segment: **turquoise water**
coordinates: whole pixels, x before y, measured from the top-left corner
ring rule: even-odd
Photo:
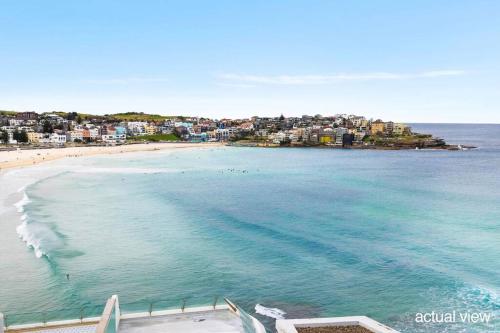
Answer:
[[[216,295],[228,297],[252,314],[256,303],[286,311],[286,317],[367,315],[404,332],[492,332],[500,329],[500,153],[491,133],[500,134],[500,126],[471,126],[455,130],[457,138],[481,143],[481,148],[473,151],[368,151],[313,149],[217,148],[96,157],[71,161],[67,171],[32,184],[25,190],[30,202],[25,205],[26,223],[44,256],[36,258],[33,249],[22,248],[30,257],[12,254],[1,259],[9,270],[0,271],[0,310],[9,313],[33,312],[42,309],[76,308],[101,304],[112,294],[119,294],[125,309],[143,309],[153,300],[164,300],[155,306],[179,306],[183,300],[192,305],[210,302]],[[418,324],[414,322],[416,312],[446,312],[454,310],[492,313],[497,318],[488,324]],[[449,127],[433,125],[435,131],[450,132]],[[269,318],[259,316],[270,328],[273,324]],[[74,169],[75,162],[86,167]]]

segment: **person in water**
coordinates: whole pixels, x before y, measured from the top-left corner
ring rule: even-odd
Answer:
[[[69,278],[69,274],[66,274],[66,277],[69,282],[70,276]]]

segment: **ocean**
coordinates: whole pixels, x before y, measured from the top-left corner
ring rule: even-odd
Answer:
[[[123,312],[206,304],[227,297],[254,315],[257,303],[260,314],[271,308],[286,318],[321,316],[366,315],[403,332],[500,332],[500,125],[412,124],[414,131],[433,133],[451,143],[472,144],[479,149],[463,151],[436,151],[432,150],[386,151],[295,148],[273,149],[228,147],[135,153],[61,160],[46,166],[51,175],[34,181],[5,202],[14,212],[0,215],[0,309],[13,323],[46,316],[53,310],[65,309],[65,315],[78,317],[82,311],[97,312],[111,294],[119,294]],[[416,323],[416,314],[432,312],[440,313],[457,312],[490,313],[493,317],[489,323]],[[4,174],[0,183],[10,177],[21,177],[24,170]],[[272,330],[273,319],[257,313],[258,317]]]

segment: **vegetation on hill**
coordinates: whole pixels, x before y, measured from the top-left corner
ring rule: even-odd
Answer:
[[[18,113],[15,111],[10,111],[4,110],[0,110],[0,115],[5,116],[14,116]]]
[[[72,120],[100,120],[131,121],[161,122],[168,119],[172,119],[177,118],[181,119],[184,117],[174,116],[166,116],[155,114],[150,114],[142,112],[131,112],[111,114],[102,115],[98,115],[82,113],[72,112],[56,111],[52,111],[41,114],[55,114],[65,119]],[[0,115],[7,116],[15,116],[19,111],[14,111],[0,110]]]
[[[141,112],[128,112],[126,113],[121,113],[106,115],[107,116],[111,118],[116,119],[120,121],[147,121],[154,122],[163,121],[167,119],[176,118],[173,116],[165,116],[154,114],[148,114]]]
[[[445,145],[444,140],[437,138],[432,137],[432,135],[415,133],[410,135],[405,135],[397,136],[399,135],[386,136],[374,135],[366,136],[363,140],[364,142],[374,144],[375,146],[386,147],[414,148],[417,147],[421,148],[440,147]]]
[[[156,134],[154,135],[145,135],[129,137],[128,140],[132,142],[143,141],[155,142],[164,141],[177,141],[181,139],[176,135],[174,134]]]

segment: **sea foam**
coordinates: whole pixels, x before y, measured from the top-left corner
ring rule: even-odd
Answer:
[[[25,242],[28,247],[33,248],[36,257],[39,258],[46,254],[41,248],[41,241],[36,237],[34,232],[30,228],[28,221],[28,216],[25,212],[20,218],[22,222],[16,229],[18,236]],[[24,207],[31,201],[25,191],[25,187],[23,187],[18,190],[18,192],[23,192],[23,196],[21,200],[14,204],[20,214],[24,212]]]
[[[255,312],[262,315],[276,319],[285,319],[284,314],[285,316],[286,312],[278,308],[271,308],[265,307],[259,304],[256,304],[255,308]]]
[[[41,248],[41,242],[30,229],[27,220],[27,216],[23,214],[22,220],[23,222],[15,229],[21,239],[25,242],[28,247],[33,248],[36,257],[39,258],[46,254]]]
[[[30,200],[26,193],[27,192],[23,192],[23,196],[21,200],[14,204],[14,205],[17,209],[18,212],[21,213],[24,211],[24,206],[30,202]]]

